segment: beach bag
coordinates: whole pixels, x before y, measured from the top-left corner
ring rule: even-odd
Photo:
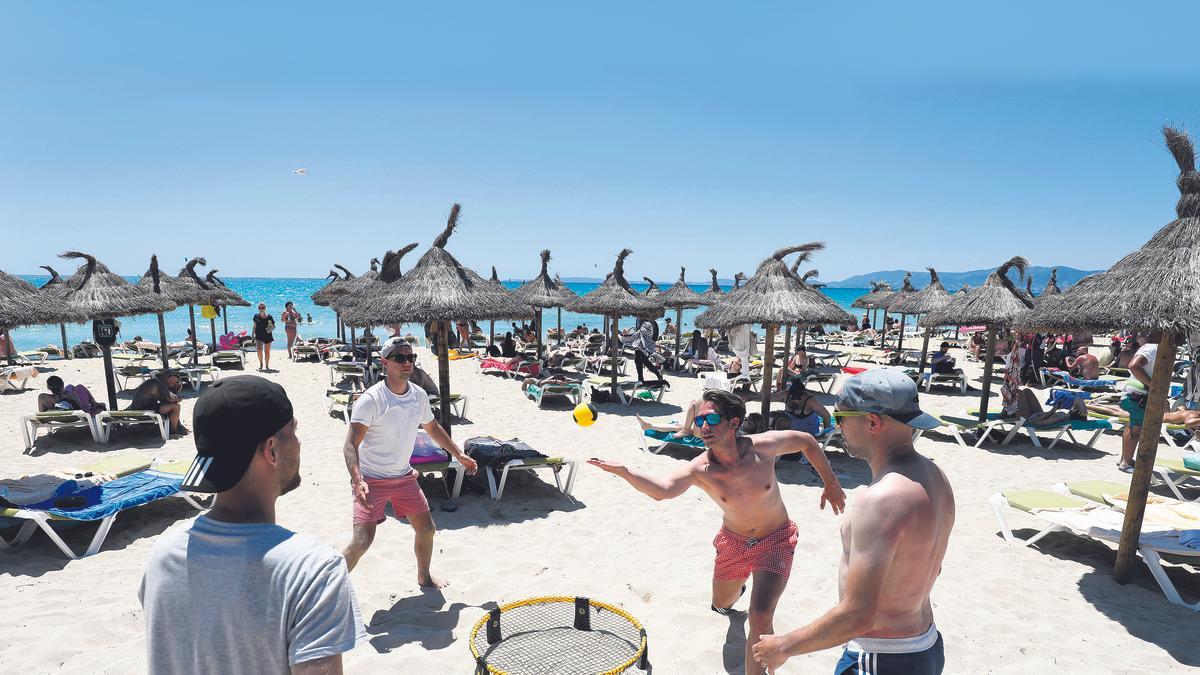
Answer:
[[[414,449],[409,463],[415,466],[423,464],[442,462],[448,462],[450,457],[449,454],[434,442],[427,434],[418,433],[414,445]]]
[[[276,328],[275,323],[273,318],[269,318],[266,322],[265,328],[267,333],[273,333]]]

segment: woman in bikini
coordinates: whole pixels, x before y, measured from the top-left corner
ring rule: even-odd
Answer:
[[[820,434],[821,430],[832,428],[832,422],[831,415],[826,407],[807,389],[802,379],[794,378],[790,386],[788,396],[785,402],[785,416],[775,421],[775,430],[789,430],[805,432],[815,437]]]
[[[290,301],[285,303],[285,309],[281,316],[285,326],[285,331],[287,338],[287,349],[289,359],[294,358],[293,351],[293,347],[297,339],[297,326],[302,318],[299,312],[294,309],[294,303]]]

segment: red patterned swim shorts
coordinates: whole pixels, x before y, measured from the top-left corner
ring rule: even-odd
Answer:
[[[765,571],[788,579],[798,538],[798,527],[795,522],[790,521],[760,538],[750,538],[737,534],[723,526],[712,543],[716,549],[716,557],[714,567],[714,579],[721,581],[745,580],[753,571]]]

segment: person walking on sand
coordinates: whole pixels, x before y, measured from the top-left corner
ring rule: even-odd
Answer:
[[[774,611],[791,572],[794,551],[798,540],[798,526],[789,518],[775,475],[776,457],[802,451],[824,483],[819,507],[829,503],[835,515],[843,510],[846,496],[818,444],[809,434],[792,431],[771,431],[751,436],[738,435],[738,428],[746,415],[745,404],[732,393],[714,390],[706,391],[694,422],[708,451],[662,477],[651,476],[617,463],[592,457],[588,463],[628,481],[635,489],[659,501],[680,496],[692,485],[704,490],[723,511],[723,523],[713,542],[716,549],[711,610],[726,616],[746,589],[746,581],[753,576],[745,651],[745,673],[762,673],[750,650],[761,634],[772,633]]]
[[[835,409],[847,453],[870,462],[872,483],[858,494],[840,533],[843,547],[839,571],[839,603],[807,626],[782,635],[764,635],[753,646],[754,657],[772,673],[790,657],[845,644],[844,651],[834,670],[836,675],[938,675],[944,667],[943,641],[936,627],[929,595],[940,572],[955,517],[955,501],[949,481],[935,463],[914,451],[912,429],[933,429],[939,421],[920,410],[916,385],[898,369],[875,369],[846,380]]]
[[[253,330],[260,372],[269,370],[270,364],[271,343],[273,342],[273,332],[275,328],[274,317],[267,313],[265,303],[259,303],[257,312],[253,317]]]
[[[302,318],[299,312],[294,309],[294,304],[291,300],[285,303],[285,309],[280,318],[284,321],[287,340],[288,359],[294,358],[293,347],[297,339],[297,327]]]
[[[384,521],[384,508],[389,501],[397,518],[407,517],[413,528],[418,585],[439,589],[449,583],[430,574],[435,527],[426,498],[417,481],[417,475],[410,463],[418,428],[423,428],[435,443],[449,452],[472,475],[476,470],[476,462],[464,453],[434,418],[428,396],[424,390],[410,384],[417,358],[408,342],[402,338],[391,338],[381,347],[380,354],[386,378],[367,389],[355,403],[343,449],[353,496],[353,535],[343,554],[351,571],[373,542],[377,526]]]
[[[181,673],[265,674],[329,674],[342,672],[342,655],[367,638],[344,559],[328,545],[276,525],[276,500],[300,485],[300,442],[292,406],[283,388],[258,376],[222,377],[197,400],[193,420],[196,456],[182,483],[183,491],[219,494],[210,511],[160,537],[148,557],[138,594],[145,616],[147,670],[151,675]]]

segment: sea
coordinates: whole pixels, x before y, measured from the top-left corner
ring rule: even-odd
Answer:
[[[299,336],[306,338],[335,336],[337,329],[337,320],[333,309],[314,305],[310,296],[326,284],[326,279],[306,278],[288,278],[231,277],[223,279],[229,287],[251,303],[251,307],[227,307],[228,315],[215,319],[217,335],[224,335],[227,321],[229,332],[252,331],[252,317],[259,302],[267,304],[267,311],[278,320],[285,302],[291,301],[306,320],[300,325]],[[49,344],[61,345],[60,327],[56,324],[15,329],[12,334],[19,350],[28,350]],[[131,340],[139,336],[152,341],[158,341],[158,326],[155,314],[120,318],[120,340]],[[189,314],[186,306],[164,315],[168,341],[184,341],[189,325]],[[853,310],[850,303],[870,290],[863,288],[822,288],[821,291],[861,321],[862,310]],[[602,329],[603,317],[562,310],[561,325],[568,330],[578,325]],[[66,324],[68,344],[73,345],[92,338],[90,324]],[[209,320],[202,319],[198,306],[195,310],[198,336],[206,342],[211,336]],[[566,283],[575,294],[582,295],[596,288],[599,283]],[[558,326],[558,309],[549,309],[544,312],[543,322],[547,329]],[[702,308],[683,310],[684,330],[691,330],[695,316],[701,312]],[[20,275],[39,288],[50,278],[44,275]],[[412,325],[403,327],[403,331],[423,336],[423,326]],[[708,283],[690,286],[699,293],[709,289]],[[521,285],[522,281],[505,281],[504,286],[514,289]],[[646,291],[648,284],[630,284],[638,292]],[[504,322],[498,322],[496,330],[501,333]],[[666,315],[675,320],[675,312],[669,311]],[[133,284],[139,277],[125,277]],[[485,332],[488,326],[480,323]]]

